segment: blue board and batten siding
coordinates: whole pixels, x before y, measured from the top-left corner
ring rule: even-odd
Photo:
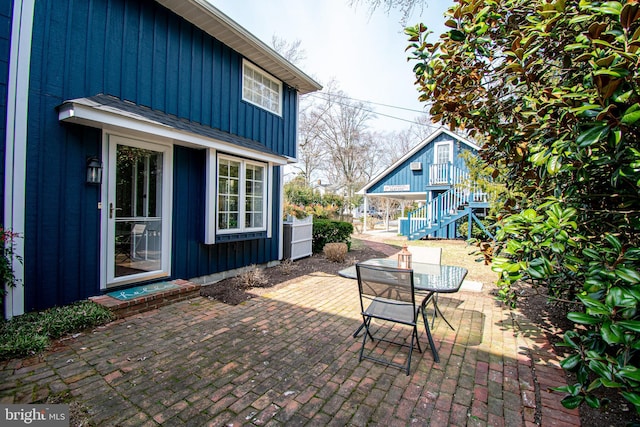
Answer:
[[[12,12],[13,2],[9,1],[2,1],[0,4],[0,113],[2,118],[7,118],[7,112],[8,82],[9,74],[9,63],[11,43],[12,19]],[[0,220],[0,224],[4,224],[4,183],[6,136],[6,120],[0,120]]]
[[[174,277],[200,277],[215,272],[233,269],[252,264],[261,264],[278,258],[279,247],[277,238],[265,239],[251,239],[213,245],[205,245],[201,243],[204,232],[205,176],[205,160],[202,151],[176,146],[174,152],[174,188],[181,188],[185,191],[174,191],[173,210],[174,214],[172,251],[173,255],[172,270]],[[270,207],[273,218],[279,218],[279,207],[275,200]],[[275,168],[273,188],[280,189],[279,168]],[[279,222],[274,222],[273,237],[280,233],[278,227]]]
[[[295,133],[296,91],[284,85],[283,118],[241,101],[241,80],[242,58],[235,52],[186,21],[151,0],[128,1],[84,0],[80,1],[40,0],[36,4],[31,83],[31,91],[60,101],[104,93],[249,139],[261,142],[268,148],[282,155],[295,157]]]
[[[30,79],[27,157],[25,252],[25,311],[66,303],[98,294],[100,289],[100,188],[84,184],[86,157],[102,154],[102,134],[100,130],[78,125],[59,123],[56,108],[64,101],[103,93],[262,143],[266,148],[285,156],[295,157],[297,95],[295,90],[284,85],[282,118],[241,100],[242,56],[152,0],[37,0],[35,8]],[[204,246],[205,150],[174,146],[174,163],[172,277],[190,278],[278,258],[278,221],[274,220],[271,239],[259,239]],[[280,198],[279,168],[275,168],[271,210],[273,218],[279,219],[277,204]]]
[[[425,192],[427,189],[428,169],[430,165],[434,164],[434,151],[437,143],[447,141],[453,141],[453,164],[461,169],[466,170],[466,166],[459,156],[465,150],[470,150],[470,148],[456,140],[446,133],[441,133],[426,145],[393,169],[387,172],[386,175],[368,189],[366,193],[372,195],[384,195],[384,186],[396,186],[409,185],[409,190],[402,190],[408,192]],[[422,165],[422,169],[417,171],[411,170],[409,165],[414,162],[420,162]]]

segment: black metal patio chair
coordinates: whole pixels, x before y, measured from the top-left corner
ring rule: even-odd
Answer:
[[[366,359],[407,370],[405,374],[409,375],[410,369],[412,352],[416,343],[418,351],[422,352],[418,338],[417,323],[420,306],[416,305],[412,270],[357,264],[356,267],[360,298],[361,308],[365,330],[361,347],[359,360]],[[388,322],[406,325],[412,328],[410,345],[396,341],[377,338],[381,341],[400,345],[409,348],[406,366],[392,361],[371,356],[372,351],[365,355],[365,347],[368,337],[374,342],[374,338],[371,328],[371,319],[377,319],[383,323]]]

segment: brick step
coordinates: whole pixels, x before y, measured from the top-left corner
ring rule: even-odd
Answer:
[[[89,299],[107,308],[115,314],[118,319],[153,310],[181,301],[193,298],[199,296],[201,285],[197,284],[181,279],[178,279],[171,282],[179,286],[179,288],[170,289],[128,300],[120,300],[107,295],[102,295],[94,297],[90,297]]]

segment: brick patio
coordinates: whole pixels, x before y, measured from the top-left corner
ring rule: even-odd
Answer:
[[[450,330],[444,322],[436,320],[434,332],[442,362],[434,364],[423,328],[419,330],[424,353],[414,352],[410,377],[398,369],[357,359],[361,340],[351,336],[361,322],[356,282],[318,271],[236,307],[199,297],[128,317],[65,341],[39,358],[0,362],[0,402],[5,403],[33,403],[68,390],[88,411],[92,422],[98,425],[120,426],[289,425],[369,425],[402,426],[410,424],[440,426],[580,426],[578,412],[565,410],[560,403],[561,395],[550,393],[547,388],[564,384],[564,375],[550,345],[541,332],[517,312],[508,311],[486,293],[464,292],[440,297],[439,304],[456,331]],[[381,343],[386,356],[402,358],[407,350]],[[387,338],[397,338],[398,328],[387,333]]]

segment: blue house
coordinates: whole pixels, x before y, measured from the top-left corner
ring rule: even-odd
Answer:
[[[4,117],[0,134],[3,155],[1,224],[23,236],[16,241],[16,253],[24,263],[14,262],[14,270],[21,284],[9,290],[4,302],[5,317],[64,304],[135,284],[172,279],[204,278],[253,264],[268,264],[282,258],[282,168],[296,157],[298,95],[320,90],[320,85],[205,0],[12,0],[0,2],[1,111]]]
[[[464,161],[460,156],[465,151],[477,154],[481,148],[470,140],[441,127],[366,185],[359,193],[364,195],[366,212],[371,198],[399,200],[404,210],[404,205],[418,203],[418,208],[399,220],[399,233],[412,240],[428,237],[439,238],[459,238],[456,222],[467,215],[470,225],[475,215],[488,208],[486,195],[478,190],[469,180],[469,171]]]

